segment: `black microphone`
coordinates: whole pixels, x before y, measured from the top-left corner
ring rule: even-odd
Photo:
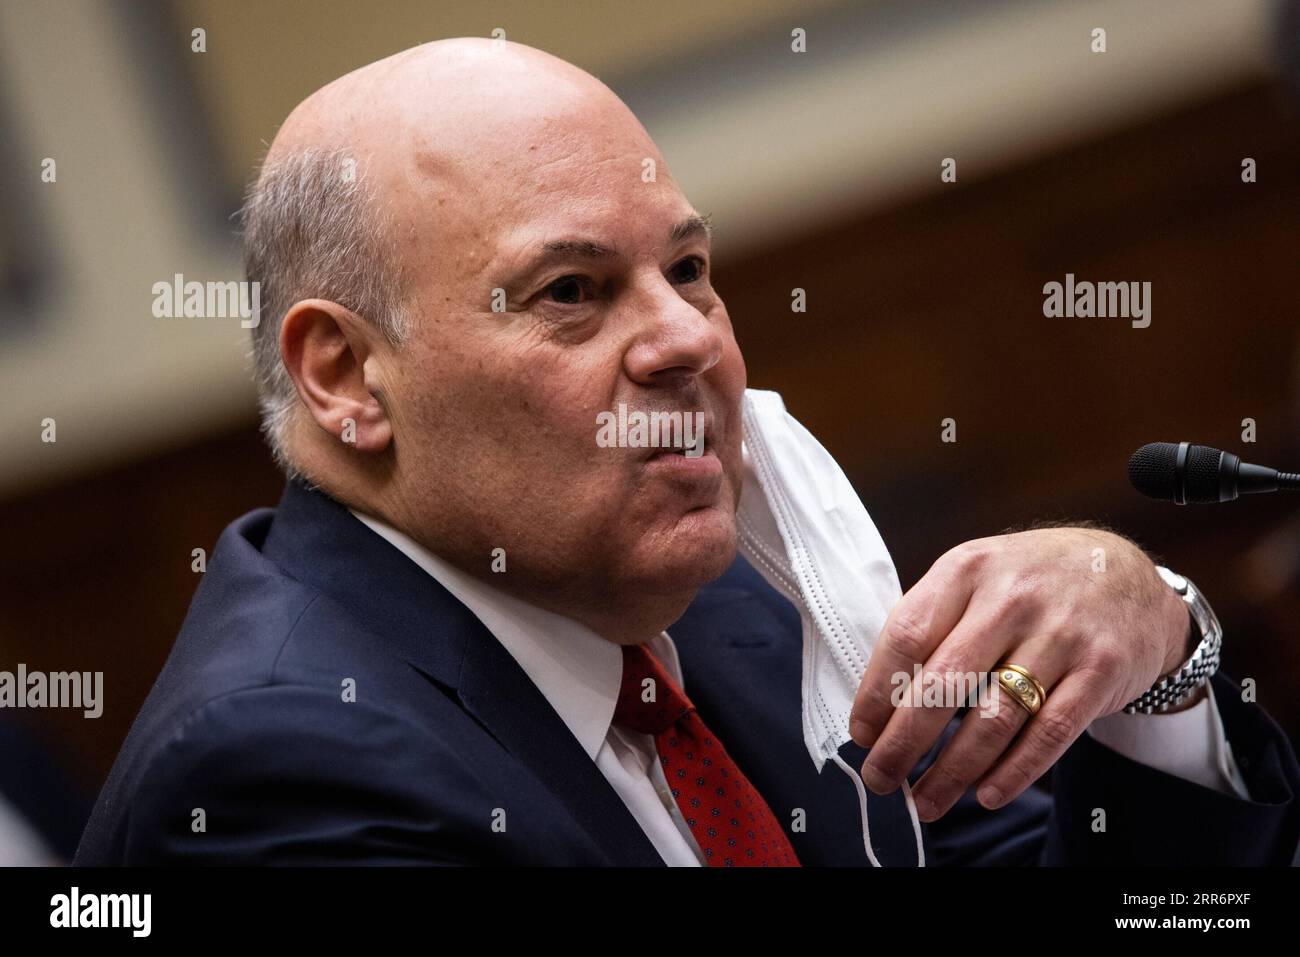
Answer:
[[[1176,443],[1159,442],[1145,445],[1132,454],[1128,466],[1128,475],[1131,483],[1139,492],[1150,497],[1179,504],[1224,502],[1234,500],[1241,494],[1287,490],[1300,490],[1300,474],[1280,472],[1272,468],[1244,463],[1234,454],[1186,442]]]

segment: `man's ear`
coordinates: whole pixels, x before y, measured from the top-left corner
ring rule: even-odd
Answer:
[[[284,316],[278,336],[282,360],[307,411],[320,427],[335,440],[353,446],[357,452],[382,453],[392,441],[392,425],[386,409],[368,388],[365,379],[365,362],[383,337],[377,328],[341,305],[327,300],[309,299],[296,302]]]

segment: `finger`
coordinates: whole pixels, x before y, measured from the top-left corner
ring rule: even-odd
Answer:
[[[1049,694],[1043,707],[1024,727],[1017,741],[978,786],[977,795],[980,804],[991,810],[1011,802],[1047,771],[1100,713],[1104,696],[1098,694],[1094,680],[1083,674],[1075,672],[1063,678],[1057,688]]]
[[[1006,647],[1015,641],[1014,626],[999,609],[977,613],[968,607],[967,612],[917,673],[897,673],[902,677],[912,679],[902,691],[893,695],[894,709],[870,750],[861,770],[864,782],[875,793],[888,794],[898,787],[916,764],[933,746],[959,707],[978,692],[980,680],[999,660]]]
[[[945,815],[968,789],[984,776],[1005,753],[1030,718],[1028,711],[999,685],[995,671],[981,688],[982,697],[963,719],[956,732],[913,789],[919,817],[927,822]],[[1061,644],[1040,636],[1004,655],[994,666],[1008,662],[1024,667],[1042,683],[1049,696],[1069,667],[1068,659],[1061,653]]]
[[[864,747],[871,747],[893,713],[891,677],[899,671],[911,675],[914,664],[926,661],[961,618],[974,587],[974,575],[963,572],[973,571],[955,549],[941,558],[895,605],[882,628],[856,695],[850,718],[850,732],[855,742]]]

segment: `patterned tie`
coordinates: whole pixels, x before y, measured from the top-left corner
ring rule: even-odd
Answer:
[[[693,704],[644,645],[623,645],[624,665],[620,694],[612,723],[653,735],[671,793],[710,866],[801,866],[776,816],[700,718]]]

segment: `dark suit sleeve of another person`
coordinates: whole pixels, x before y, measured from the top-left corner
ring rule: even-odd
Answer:
[[[341,694],[324,688],[280,684],[232,692],[199,707],[151,756],[129,814],[123,864],[171,865],[463,864],[491,858],[485,844],[492,839],[491,802],[466,765],[419,728],[371,704],[341,701]],[[373,781],[386,782],[383,789],[367,786]],[[201,808],[202,831],[194,826]]]
[[[989,811],[979,805],[972,787],[943,819],[924,825],[929,865],[1052,865],[1287,866],[1293,863],[1300,838],[1300,767],[1287,736],[1259,705],[1241,701],[1241,688],[1221,672],[1212,679],[1224,730],[1252,800],[1225,794],[1133,761],[1084,734],[1070,746],[1050,775],[1050,793],[1034,786],[1001,810]],[[915,781],[941,749],[937,746],[909,779]],[[958,724],[953,721],[942,745]]]

